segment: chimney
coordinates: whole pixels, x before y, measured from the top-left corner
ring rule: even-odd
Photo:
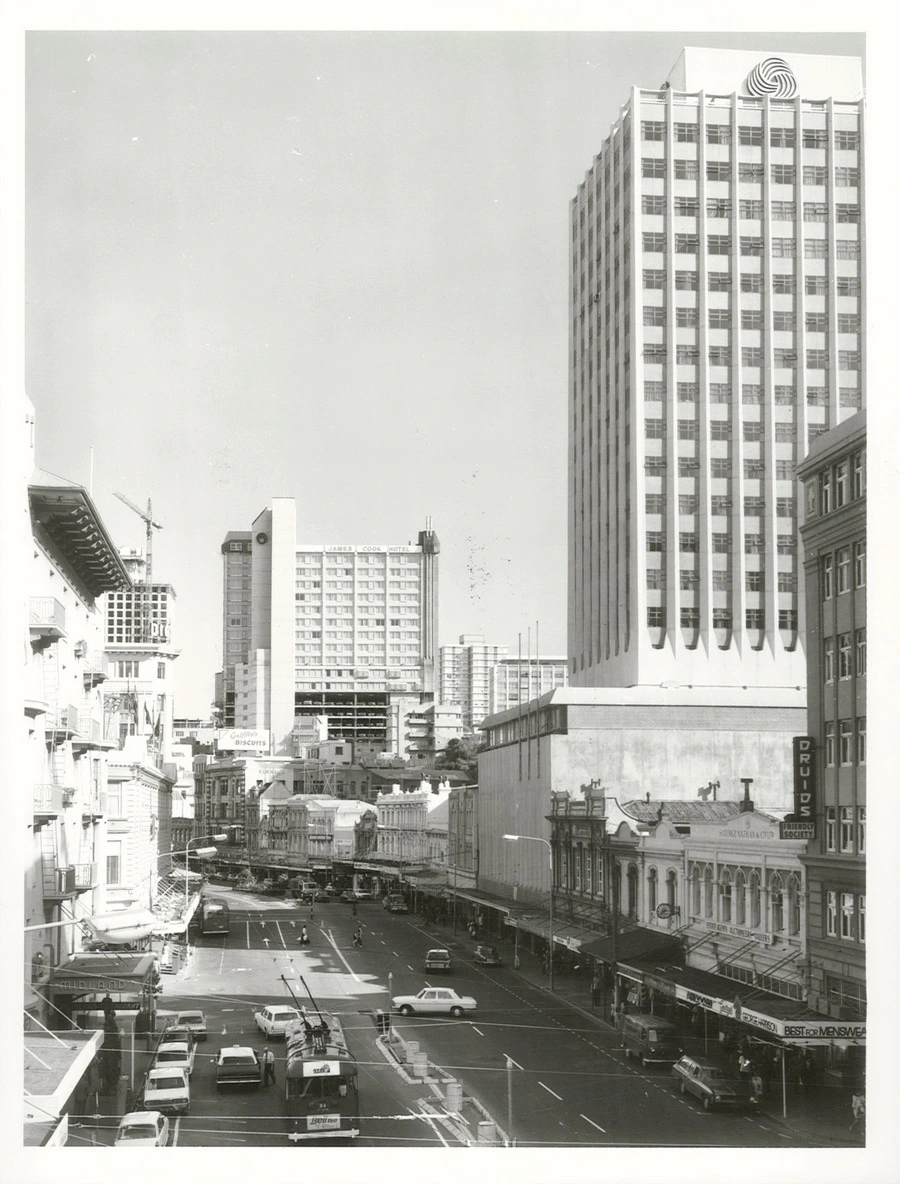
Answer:
[[[751,812],[754,810],[754,804],[750,797],[750,786],[754,779],[752,778],[739,778],[744,787],[744,796],[740,804],[740,813]]]

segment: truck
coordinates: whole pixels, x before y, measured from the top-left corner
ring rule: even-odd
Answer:
[[[217,1091],[221,1091],[223,1087],[234,1085],[252,1085],[258,1089],[261,1084],[261,1066],[256,1052],[251,1047],[234,1045],[221,1048],[216,1057],[215,1070]]]

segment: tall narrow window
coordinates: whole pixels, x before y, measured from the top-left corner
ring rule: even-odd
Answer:
[[[658,877],[656,868],[650,868],[648,874],[648,909],[650,913],[655,913],[658,903]]]
[[[775,872],[770,881],[771,930],[774,934],[784,931],[784,901],[782,880],[779,874]]]
[[[734,888],[734,908],[735,922],[738,926],[742,926],[746,924],[746,890],[745,877],[742,870],[738,870],[735,877]]]
[[[852,893],[841,893],[841,902],[840,935],[843,940],[853,940],[854,936],[854,897]]]
[[[755,871],[751,874],[750,883],[750,924],[751,928],[759,928],[761,919],[761,898],[759,874]]]
[[[832,598],[834,593],[833,566],[833,558],[830,554],[822,558],[822,591],[823,599],[827,600]]]
[[[866,850],[866,806],[860,806],[857,810],[857,850],[858,854],[865,854]]]
[[[832,937],[836,936],[837,930],[837,893],[829,889],[826,893],[826,935]]]
[[[713,875],[711,867],[706,867],[704,875],[704,914],[708,919],[713,919]]]
[[[858,899],[858,938],[861,943],[865,943],[866,939],[866,928],[865,924],[866,904],[866,895],[861,895]]]
[[[866,546],[865,541],[861,541],[854,544],[854,570],[855,588],[861,588],[866,586]]]
[[[840,849],[842,853],[852,853],[853,849],[853,808],[850,806],[842,806],[840,809]]]
[[[691,912],[693,916],[699,916],[701,909],[701,896],[700,871],[698,867],[694,866],[691,875]]]
[[[732,908],[733,900],[732,898],[733,886],[731,875],[727,868],[722,870],[720,881],[720,921],[726,923],[730,923],[732,919]]]
[[[825,848],[827,852],[836,852],[836,807],[826,807],[825,814]]]
[[[800,904],[800,887],[797,877],[792,874],[788,880],[787,892],[788,904],[788,933],[793,936],[799,934],[801,925]]]
[[[824,725],[824,761],[826,767],[834,767],[835,763],[835,725],[833,721],[826,721]]]

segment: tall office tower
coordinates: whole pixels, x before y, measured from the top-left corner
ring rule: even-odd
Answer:
[[[462,728],[468,735],[478,729],[490,710],[491,677],[494,666],[508,655],[508,647],[487,645],[482,635],[464,634],[459,636],[459,645],[440,646],[440,702],[447,704],[458,704],[462,709]]]
[[[251,601],[252,535],[250,531],[228,531],[221,547],[223,559],[223,669],[216,677],[215,703],[221,714],[221,724],[227,728],[235,726],[235,664],[246,661],[249,650],[251,629]]]
[[[551,690],[568,685],[568,664],[565,657],[548,656],[531,659],[504,658],[495,665],[491,672],[490,699],[490,715],[495,714],[521,704],[525,704]]]
[[[696,686],[803,687],[806,680],[795,469],[813,438],[852,414],[864,403],[863,104],[860,59],[688,48],[660,89],[633,89],[571,205],[571,272],[568,655],[573,686],[677,683]]]
[[[396,720],[398,704],[409,711],[434,698],[437,622],[439,542],[429,522],[414,545],[333,545],[296,543],[296,507],[292,498],[275,498],[253,523],[251,546],[250,639],[246,661],[235,666],[235,726],[271,730],[274,755],[293,755],[295,717],[313,715],[327,716],[329,738],[355,740],[357,753],[373,754],[402,746],[402,727]]]
[[[809,1005],[844,1021],[866,1020],[866,765],[867,761],[866,472],[866,416],[862,412],[819,440],[801,466],[800,475],[805,487],[803,537],[809,650],[808,727],[815,774],[802,786],[812,792],[805,819],[813,832],[802,860],[807,866]],[[844,1082],[853,1082],[861,1070],[863,1049],[850,1040],[842,1053]]]

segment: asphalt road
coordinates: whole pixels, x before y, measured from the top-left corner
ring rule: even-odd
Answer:
[[[323,1008],[339,1014],[360,1069],[361,1135],[356,1146],[442,1146],[446,1137],[422,1116],[416,1100],[427,1096],[427,1086],[405,1084],[375,1045],[374,1011],[388,1006],[389,993],[415,993],[427,984],[444,984],[476,998],[479,1007],[472,1018],[394,1016],[395,1029],[407,1039],[417,1040],[431,1061],[462,1080],[465,1093],[477,1097],[503,1129],[509,1126],[510,1090],[512,1102],[511,1133],[520,1147],[782,1147],[810,1145],[758,1114],[704,1112],[696,1100],[680,1095],[667,1069],[642,1068],[625,1058],[616,1031],[592,1023],[505,967],[483,968],[472,962],[472,944],[462,932],[453,942],[428,932],[418,917],[387,914],[377,902],[359,904],[357,918],[347,904],[308,906],[223,890],[233,912],[229,936],[201,938],[187,968],[176,981],[164,981],[161,1010],[198,1006],[206,1013],[210,1036],[198,1049],[189,1115],[173,1122],[169,1146],[283,1146],[281,1041],[272,1041],[278,1081],[267,1089],[216,1093],[211,1059],[222,1044],[246,1043],[261,1051],[267,1040],[256,1030],[252,1013],[265,1003],[292,1001],[283,975],[301,1001],[309,1005],[303,981]],[[450,974],[426,975],[423,964],[427,949],[445,944],[454,957]],[[353,948],[351,938],[357,919],[363,928],[363,948]],[[306,924],[312,944],[299,945],[302,924]]]

